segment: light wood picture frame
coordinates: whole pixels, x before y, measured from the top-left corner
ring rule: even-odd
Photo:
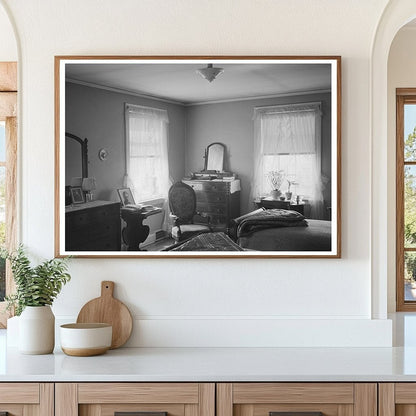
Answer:
[[[341,56],[55,56],[55,256],[166,258],[341,258]],[[88,142],[88,176],[94,178],[97,185],[87,203],[77,205],[76,210],[64,204],[72,178],[81,175],[79,150],[67,141],[68,133]],[[212,143],[224,144],[224,163],[222,172],[206,170],[207,150]],[[194,220],[200,228],[189,225],[174,210],[174,198],[189,208],[187,192],[195,205]],[[121,207],[117,189],[130,188],[137,207]],[[89,221],[94,233],[79,229],[79,214]],[[170,193],[176,183],[182,183],[179,199]],[[108,159],[99,158],[99,151],[107,148]],[[90,241],[79,236],[93,234],[97,241]],[[97,222],[96,218],[106,218],[107,223]]]

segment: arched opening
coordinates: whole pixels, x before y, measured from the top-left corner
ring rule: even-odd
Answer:
[[[398,67],[393,61],[389,61],[389,55],[392,47],[392,60],[395,53],[395,36],[401,37],[400,30],[416,17],[416,4],[411,0],[394,0],[388,4],[380,20],[373,44],[371,70],[371,93],[372,117],[371,122],[372,144],[372,270],[372,314],[374,319],[385,319],[388,312],[395,312],[395,268],[396,264],[395,239],[396,228],[395,167],[395,118],[396,114],[395,99],[395,88],[400,86],[392,86],[393,80],[388,80],[393,70],[399,75]],[[403,78],[403,82],[408,81]]]
[[[388,59],[388,78],[387,103],[388,113],[387,136],[388,158],[387,162],[388,184],[388,249],[389,253],[396,252],[396,257],[389,256],[388,271],[388,310],[392,312],[396,310],[401,311],[416,311],[416,255],[413,242],[416,237],[416,223],[414,219],[414,211],[416,207],[416,184],[413,179],[415,171],[412,148],[415,140],[416,114],[416,59],[413,54],[409,53],[416,42],[416,20],[412,20],[399,30],[392,41]]]
[[[18,47],[14,29],[5,5],[0,1],[0,53],[0,245],[11,251],[16,245],[17,239],[17,113],[17,73]],[[1,258],[0,263],[0,327],[5,327],[7,315],[4,311],[4,297],[13,290],[12,276],[9,268],[5,261]]]

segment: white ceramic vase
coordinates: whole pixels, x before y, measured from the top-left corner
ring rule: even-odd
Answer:
[[[47,354],[52,353],[54,348],[55,336],[54,332],[55,328],[55,318],[50,306],[26,306],[19,318],[19,352],[26,354]]]
[[[270,193],[272,199],[277,200],[281,195],[281,191],[277,189],[273,189]]]

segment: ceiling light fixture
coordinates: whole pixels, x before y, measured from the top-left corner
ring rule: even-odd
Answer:
[[[211,64],[207,64],[207,67],[205,68],[198,69],[196,72],[202,76],[205,79],[210,82],[212,82],[216,77],[224,72],[224,68],[216,68]]]

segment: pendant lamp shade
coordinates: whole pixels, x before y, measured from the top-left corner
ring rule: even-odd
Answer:
[[[202,76],[205,79],[210,82],[212,82],[216,77],[224,72],[224,68],[214,68],[212,64],[208,64],[206,68],[202,68],[197,70],[196,72]]]

